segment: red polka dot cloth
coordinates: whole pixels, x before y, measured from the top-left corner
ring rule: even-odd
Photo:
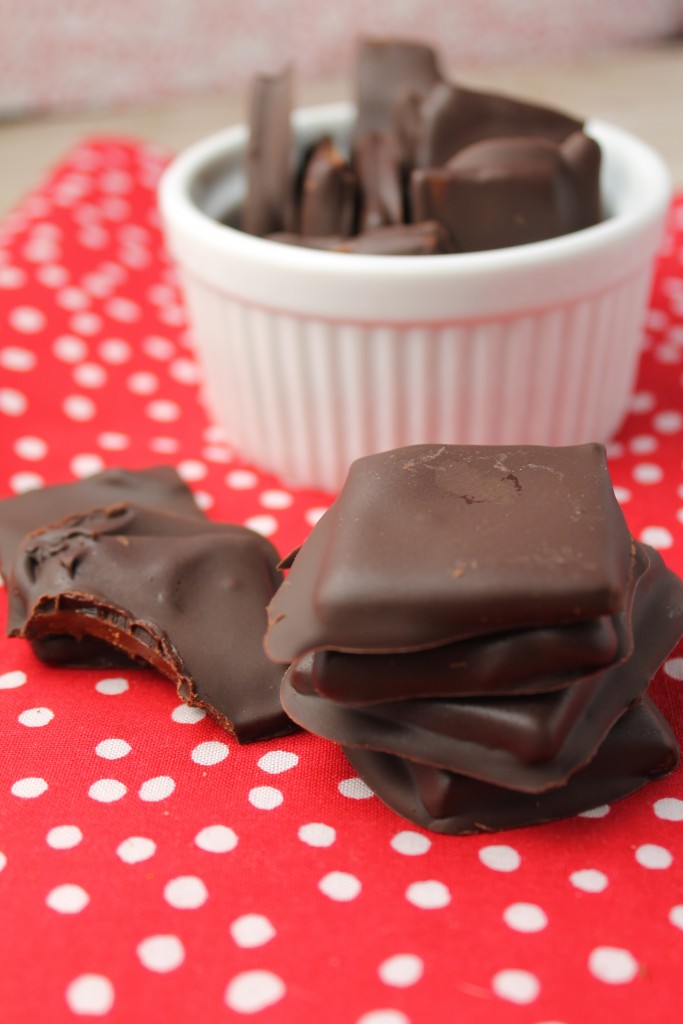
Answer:
[[[0,1016],[5,1024],[54,1024],[95,1017],[123,1024],[158,1021],[360,1024],[574,1024],[677,1020],[683,958],[683,770],[618,803],[555,824],[463,839],[428,834],[387,810],[358,779],[335,744],[304,734],[241,747],[200,711],[179,703],[171,685],[153,672],[47,669],[22,642],[1,639],[0,650]],[[203,410],[181,301],[160,234],[153,192],[166,155],[148,146],[106,139],[80,145],[2,226],[0,256],[0,495],[81,477],[109,466],[144,467],[164,462],[175,465],[212,518],[242,522],[268,535],[283,553],[300,543],[332,497],[311,491],[293,491],[241,460]],[[608,451],[616,490],[634,535],[658,548],[671,568],[683,574],[683,198],[675,203],[658,267],[641,372],[628,420]],[[683,724],[683,647],[669,657],[654,683],[654,698],[680,733]]]

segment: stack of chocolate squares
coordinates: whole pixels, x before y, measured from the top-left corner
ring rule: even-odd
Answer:
[[[340,743],[358,773],[384,802],[407,818],[434,831],[458,834],[523,826],[579,813],[628,794],[677,766],[678,749],[670,728],[646,693],[650,680],[683,631],[683,582],[665,567],[657,552],[633,539],[614,495],[602,446],[544,447],[469,447],[418,445],[360,459],[353,465],[340,496],[290,561],[290,573],[270,604],[266,650],[276,662],[294,662],[283,680],[282,699],[286,712],[304,728]]]
[[[264,538],[240,525],[210,522],[198,508],[189,490],[172,467],[159,467],[137,472],[114,468],[81,481],[42,489],[0,502],[0,567],[8,587],[8,635],[28,639],[39,659],[60,666],[109,667],[134,662],[157,669],[175,684],[180,699],[202,708],[242,742],[288,733],[294,727],[281,709],[279,690],[282,671],[265,657],[262,642],[266,624],[265,608],[281,580],[276,549]]]

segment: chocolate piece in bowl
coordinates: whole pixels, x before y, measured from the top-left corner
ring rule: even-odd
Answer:
[[[546,139],[500,138],[476,143],[458,152],[445,166],[413,171],[411,178],[411,210],[416,220],[436,219],[448,230],[455,251],[469,252],[495,249],[535,242],[574,232],[598,223],[600,219],[600,192],[599,185],[600,151],[597,143],[579,131],[559,145]]]
[[[273,240],[286,244],[327,251],[387,256],[403,256],[426,255],[449,252],[451,248],[451,241],[447,231],[436,220],[417,224],[397,224],[365,231],[351,237],[335,236],[314,237],[287,233],[278,233],[268,236]]]
[[[356,174],[330,138],[325,138],[314,146],[308,156],[304,167],[299,202],[299,230],[303,236],[319,236],[336,235],[347,237],[354,233],[358,200],[358,188]]]
[[[405,221],[401,166],[396,141],[389,132],[371,132],[357,138],[354,148],[354,166],[358,177],[361,199],[359,219],[359,232],[369,231],[389,225],[399,225]]]
[[[246,152],[247,193],[242,213],[241,227],[246,232],[261,236],[292,227],[294,211],[294,142],[290,124],[292,108],[292,70],[288,67],[277,75],[258,75],[253,79],[250,100],[249,125],[250,134]]]
[[[280,735],[293,729],[280,704],[279,687],[282,671],[266,659],[261,643],[266,623],[265,608],[279,581],[277,552],[268,541],[244,527],[183,518],[122,504],[74,516],[28,535],[22,543],[9,578],[11,601],[10,635],[36,641],[67,635],[77,644],[83,636],[105,642],[134,660],[150,665],[175,683],[179,697],[190,704],[205,707],[211,716],[243,742]]]
[[[398,39],[366,38],[359,45],[356,64],[358,116],[355,135],[361,136],[369,132],[386,130],[391,127],[395,105],[405,96],[412,95],[423,98],[442,78],[436,51],[427,45]]]

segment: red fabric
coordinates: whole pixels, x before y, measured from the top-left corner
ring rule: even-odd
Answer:
[[[0,1015],[7,1024],[60,1022],[98,1015],[111,1022],[261,1020],[274,1024],[420,1024],[461,1021],[471,1024],[673,1021],[683,989],[683,775],[682,771],[597,814],[503,834],[462,838],[431,836],[401,820],[363,789],[335,745],[304,734],[241,748],[208,719],[188,722],[169,684],[153,673],[50,670],[37,662],[23,643],[0,640]],[[178,467],[212,517],[251,524],[269,534],[283,553],[301,542],[330,495],[288,489],[239,458],[205,417],[179,296],[158,230],[153,191],[164,154],[123,141],[100,140],[79,147],[3,226],[0,256],[0,494],[67,480],[106,466],[142,467],[168,460]],[[661,549],[668,565],[683,574],[683,196],[673,207],[670,230],[660,257],[643,361],[631,414],[610,450],[613,480],[634,534]],[[683,648],[677,648],[653,684],[654,697],[679,731],[683,725]]]

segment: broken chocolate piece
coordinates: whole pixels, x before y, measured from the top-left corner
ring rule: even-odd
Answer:
[[[393,225],[366,231],[348,238],[338,236],[312,237],[286,233],[277,233],[271,236],[271,240],[293,245],[315,249],[337,252],[387,256],[408,256],[437,254],[450,251],[450,239],[445,229],[436,220],[423,223]]]
[[[560,145],[544,139],[506,138],[483,141],[463,149],[444,166],[414,171],[411,177],[412,214],[417,220],[436,219],[448,230],[455,251],[469,252],[496,249],[541,241],[588,227],[600,220],[600,200],[599,179],[600,153],[597,143],[578,132]]]
[[[651,700],[645,697],[632,705],[613,727],[592,761],[571,777],[566,785],[540,794],[518,792],[438,769],[416,764],[392,755],[369,750],[347,749],[345,753],[357,773],[385,804],[408,820],[436,832],[461,835],[522,827],[568,817],[624,797],[675,769],[679,760],[678,746],[670,727]]]
[[[277,553],[266,539],[241,526],[156,514],[126,504],[82,514],[28,535],[22,545],[9,578],[12,606],[11,635],[36,640],[57,636],[86,637],[104,641],[136,660],[151,665],[176,684],[178,695],[189,704],[201,706],[242,742],[280,735],[293,729],[281,708],[278,692],[282,671],[266,659],[261,643],[266,623],[265,607],[277,586]]]
[[[413,115],[415,126],[412,130],[415,137],[415,165],[420,168],[433,167],[445,164],[459,151],[475,143],[495,138],[517,136],[533,137],[561,143],[570,135],[583,129],[583,122],[556,110],[496,94],[467,89],[446,81],[439,81],[421,102],[417,116]]]
[[[435,50],[425,44],[393,39],[368,38],[361,41],[358,51],[357,64],[357,96],[358,116],[356,128],[357,137],[369,132],[388,130],[391,126],[393,108],[403,95],[410,93],[423,98],[442,78]]]
[[[390,225],[400,225],[405,219],[403,205],[402,178],[396,145],[392,136],[387,132],[372,132],[358,138],[354,150],[354,165],[359,181],[361,200],[359,223],[359,232],[370,231]]]
[[[353,235],[355,228],[358,192],[356,175],[330,138],[325,138],[314,146],[305,164],[300,195],[299,230],[303,236],[338,235],[344,237]]]
[[[634,567],[630,535],[612,489],[603,446],[539,447],[493,447],[416,445],[362,458],[354,462],[339,497],[314,528],[269,607],[268,653],[275,661],[290,662],[310,651],[325,648],[350,652],[383,653],[416,650],[501,631],[577,622],[622,611]]]
[[[292,71],[288,66],[279,74],[271,76],[263,75],[256,76],[252,84],[249,119],[250,134],[246,152],[247,193],[242,213],[242,231],[261,236],[293,227],[294,147],[290,121],[292,106]]]

